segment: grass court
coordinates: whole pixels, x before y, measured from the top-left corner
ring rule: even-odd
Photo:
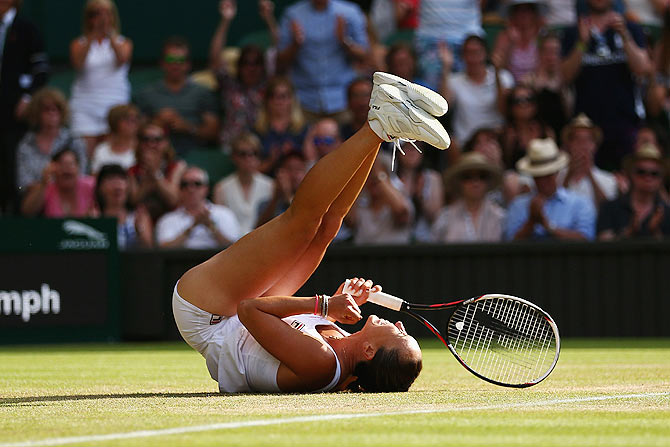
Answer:
[[[433,340],[421,340],[425,368],[408,394],[363,394],[221,395],[208,375],[203,358],[184,343],[32,346],[0,347],[0,447],[69,445],[76,446],[203,446],[207,445],[328,446],[508,446],[670,446],[670,339],[564,339],[560,361],[552,374],[541,384],[523,390],[503,388],[485,383],[462,368],[447,349]]]

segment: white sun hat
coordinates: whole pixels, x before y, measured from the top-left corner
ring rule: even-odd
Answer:
[[[527,155],[522,158],[517,162],[516,167],[520,173],[529,175],[533,177],[540,177],[550,175],[558,172],[567,166],[569,161],[569,156],[564,152],[559,150],[554,140],[550,138],[544,139],[534,139],[530,141],[527,150]]]

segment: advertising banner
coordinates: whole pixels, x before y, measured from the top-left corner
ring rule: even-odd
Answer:
[[[0,301],[0,343],[99,341],[110,341],[119,339],[118,294],[119,271],[116,238],[116,221],[112,219],[26,219],[2,218],[0,222]]]

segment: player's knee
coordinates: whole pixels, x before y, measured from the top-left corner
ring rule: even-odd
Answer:
[[[303,237],[308,240],[311,240],[315,237],[321,226],[322,216],[318,215],[312,215],[311,213],[298,211],[290,208],[284,215],[287,220],[292,232],[293,237]]]
[[[329,211],[324,217],[321,222],[321,226],[319,230],[319,234],[326,238],[330,240],[334,239],[338,232],[342,224],[342,219],[339,215],[331,214]]]

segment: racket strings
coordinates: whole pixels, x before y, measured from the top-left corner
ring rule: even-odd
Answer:
[[[463,362],[479,374],[498,382],[512,384],[530,383],[542,378],[553,366],[556,341],[553,329],[542,313],[524,303],[506,298],[494,298],[477,301],[458,309],[451,318],[447,332],[450,343]]]

